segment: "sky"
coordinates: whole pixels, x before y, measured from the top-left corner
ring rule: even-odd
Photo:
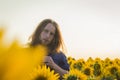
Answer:
[[[36,28],[40,21],[44,20],[42,19],[50,18],[54,20],[59,24],[62,34],[68,53],[66,53],[66,56],[70,56],[76,59],[78,59],[82,58],[87,59],[90,57],[94,58],[98,57],[104,60],[107,56],[108,57],[112,59],[120,57],[120,0],[0,0],[0,25],[5,25],[6,27],[6,40],[10,42],[11,41],[15,38],[18,38],[22,44],[26,44],[28,42],[28,38],[33,32]]]

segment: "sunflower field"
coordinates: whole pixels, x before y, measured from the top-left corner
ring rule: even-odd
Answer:
[[[0,31],[0,80],[59,80],[59,74],[55,73],[52,69],[52,72],[49,67],[46,67],[43,62],[44,56],[46,55],[47,51],[47,49],[43,46],[39,46],[35,48],[33,48],[23,47],[18,40],[16,40],[12,41],[10,45],[6,45],[3,38],[4,38],[5,30],[1,28]],[[63,77],[63,80],[120,80],[120,59],[118,58],[113,59],[115,60],[111,60],[108,56],[107,58],[103,60],[99,58],[100,57],[94,59],[91,57],[89,57],[85,62],[85,60],[81,58],[82,59],[75,60],[74,58],[70,57],[68,57],[68,62],[70,66],[70,70],[67,75],[66,73]]]

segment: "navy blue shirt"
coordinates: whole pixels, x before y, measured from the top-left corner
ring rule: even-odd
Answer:
[[[52,57],[53,61],[60,67],[65,70],[68,70],[69,72],[69,64],[68,64],[66,56],[61,52],[59,53],[54,53],[47,55],[51,57]]]

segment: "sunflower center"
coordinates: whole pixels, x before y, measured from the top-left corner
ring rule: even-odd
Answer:
[[[110,71],[112,73],[110,74],[115,74],[117,72],[117,68],[116,67],[112,67]]]
[[[78,76],[70,75],[72,76],[68,76],[67,80],[78,80],[77,77]]]
[[[84,71],[85,74],[89,76],[90,74],[90,69],[88,68],[87,67]]]
[[[35,80],[48,80],[46,77],[42,76],[38,76]]]
[[[81,70],[82,66],[82,63],[75,63],[73,67],[76,69]]]

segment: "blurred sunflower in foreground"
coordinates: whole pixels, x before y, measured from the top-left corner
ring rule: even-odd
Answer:
[[[43,46],[38,46],[34,48],[28,47],[24,47],[19,44],[21,43],[17,41],[19,40],[13,40],[15,41],[11,42],[11,45],[4,46],[6,45],[4,44],[3,43],[3,39],[5,32],[5,30],[4,29],[0,29],[0,80],[29,80],[29,75],[36,66],[41,64],[43,60],[45,55],[46,55],[47,51],[47,49]]]

